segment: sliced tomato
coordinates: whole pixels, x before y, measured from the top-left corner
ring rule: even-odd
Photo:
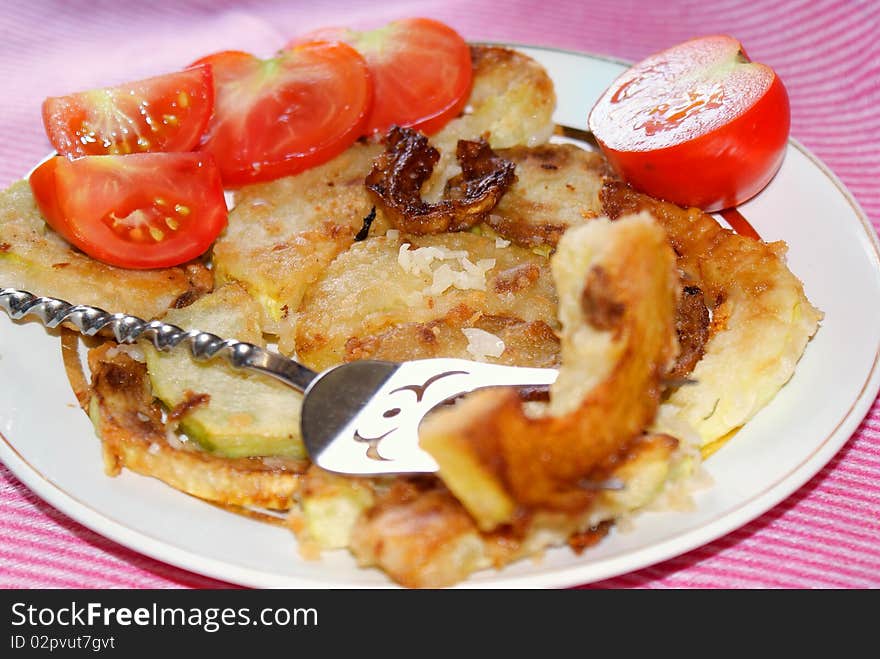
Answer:
[[[38,205],[47,223],[69,242],[93,258],[112,265],[134,269],[161,268],[180,264],[199,256],[207,250],[226,225],[227,211],[219,172],[210,155],[194,153],[164,153],[115,156],[88,156],[72,160],[62,156],[53,157],[42,164],[30,175],[29,182]]]
[[[362,32],[341,28],[328,28],[317,31],[291,42],[287,47],[294,47],[305,40],[339,40],[350,44],[360,52],[367,61],[374,84],[374,103],[366,128],[368,134],[378,131],[383,134],[394,124],[415,128],[427,134],[435,133],[450,120],[460,114],[466,104],[472,84],[473,70],[469,46],[457,32],[445,24],[426,18],[412,18],[393,22],[377,30]]]
[[[212,114],[214,93],[210,67],[203,65],[186,70],[112,87],[87,91],[60,97],[50,97],[43,102],[42,112],[45,129],[52,144],[60,154],[70,156],[105,155],[167,151],[189,151],[197,145]]]
[[[43,216],[57,232],[69,242],[73,241],[73,234],[59,222],[54,222],[54,218],[61,218],[63,214],[58,196],[55,192],[55,171],[59,156],[53,156],[46,160],[33,170],[29,177],[29,183],[38,206]],[[50,222],[49,218],[53,218]]]
[[[749,61],[739,41],[728,36],[709,36],[688,41],[649,57],[628,70],[607,89],[589,114],[589,126],[613,167],[623,179],[645,193],[686,206],[695,206],[710,212],[734,206],[754,196],[768,184],[782,163],[790,127],[789,99],[782,81],[769,66]]]
[[[220,52],[198,61],[212,65],[216,91],[215,113],[199,148],[214,155],[225,184],[232,186],[273,179],[298,172],[328,160],[345,150],[362,134],[372,99],[372,86],[366,64],[361,56],[347,44],[318,42],[301,44],[268,60],[261,60],[247,53],[236,51]]]

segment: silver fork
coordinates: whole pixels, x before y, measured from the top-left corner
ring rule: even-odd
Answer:
[[[133,343],[141,339],[149,340],[158,350],[169,351],[183,343],[195,359],[206,360],[221,356],[236,368],[254,371],[273,377],[303,394],[301,428],[303,441],[312,461],[327,470],[351,475],[368,475],[436,472],[438,468],[433,458],[418,446],[418,425],[431,409],[462,394],[482,388],[500,386],[548,386],[555,381],[558,372],[553,369],[515,367],[449,358],[437,358],[396,363],[373,360],[354,361],[317,373],[295,361],[252,344],[219,337],[211,333],[189,330],[156,320],[148,321],[126,314],[110,313],[93,306],[72,304],[56,298],[38,297],[26,291],[0,287],[0,305],[15,321],[32,315],[51,329],[68,322],[85,335],[93,336],[107,328],[118,343]],[[598,489],[618,489],[617,482],[592,484]]]

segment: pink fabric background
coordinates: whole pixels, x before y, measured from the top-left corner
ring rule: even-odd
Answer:
[[[330,2],[128,1],[8,2],[0,14],[0,81],[0,185],[8,185],[50,150],[39,117],[42,98],[171,71],[215,50],[241,49],[267,56],[296,34],[327,25],[376,26],[392,18],[423,15],[446,21],[471,40],[500,40],[568,48],[634,60],[690,37],[719,32],[738,36],[753,59],[773,65],[788,86],[792,105],[792,135],[827,163],[855,195],[876,228],[880,223],[880,5],[872,0],[844,2],[827,0],[787,0],[779,2],[744,0],[657,2],[653,0],[570,0],[535,2],[520,0],[403,0]],[[810,482],[782,504],[736,532],[676,559],[598,584],[604,587],[690,588],[880,588],[880,406],[876,403],[845,448]],[[0,464],[0,587],[222,587],[226,585],[149,559],[96,535],[39,500]]]

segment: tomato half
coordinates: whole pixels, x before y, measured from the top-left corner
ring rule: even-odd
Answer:
[[[214,93],[212,76],[208,66],[199,66],[190,69],[112,87],[87,91],[66,96],[46,98],[42,107],[43,123],[51,143],[60,154],[69,156],[106,155],[164,151],[189,151],[198,144],[212,113]]]
[[[306,39],[339,40],[350,44],[364,56],[373,77],[374,91],[374,103],[366,128],[367,135],[377,131],[383,134],[394,124],[415,128],[427,134],[436,132],[463,110],[471,90],[473,70],[469,46],[457,32],[445,24],[426,18],[412,18],[393,22],[373,31],[359,32],[343,28],[324,29],[292,42],[287,47],[292,47]]]
[[[749,61],[739,41],[728,36],[709,36],[691,40],[651,56],[629,69],[606,90],[589,115],[589,126],[614,169],[625,180],[642,192],[686,206],[697,206],[709,212],[737,205],[754,196],[768,184],[782,163],[790,127],[789,97],[781,80],[769,66]]]
[[[262,60],[241,51],[226,51],[209,56],[196,63],[209,63],[213,69],[216,93],[215,112],[199,149],[214,155],[226,185],[235,186],[290,175],[326,161],[348,148],[362,133],[372,100],[372,86],[366,64],[361,56],[345,43],[303,43],[268,60]]]
[[[93,258],[112,265],[134,269],[161,268],[180,264],[199,256],[207,250],[226,225],[227,211],[219,172],[210,155],[194,153],[164,153],[115,156],[88,156],[72,160],[62,156],[53,157],[42,164],[30,175],[29,182],[37,203],[47,223],[69,242]]]

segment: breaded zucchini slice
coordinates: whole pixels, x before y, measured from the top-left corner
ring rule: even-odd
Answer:
[[[154,394],[169,408],[172,418],[179,421],[181,430],[208,450],[218,455],[229,457],[278,456],[305,458],[299,426],[302,396],[291,388],[266,376],[235,369],[221,359],[204,362],[193,359],[185,349],[159,353],[148,341],[141,341]],[[239,284],[228,284],[185,308],[170,311],[164,320],[187,329],[197,329],[263,346],[265,345],[259,322],[260,307]]]
[[[173,440],[163,420],[161,407],[155,403],[144,363],[135,360],[111,343],[107,343],[89,352],[89,363],[92,383],[88,411],[102,444],[106,472],[113,477],[124,467],[143,475],[155,477],[183,492],[224,505],[237,506],[256,506],[280,510],[288,509],[305,467],[302,461],[275,458],[270,463],[259,458],[223,458]]]
[[[711,216],[695,208],[686,209],[645,196],[620,183],[607,183],[601,194],[606,211],[612,218],[644,208],[653,214],[666,232],[679,257],[679,267],[700,287],[713,315],[704,355],[689,376],[697,383],[677,388],[664,403],[663,415],[688,423],[701,436],[704,447],[743,425],[768,403],[792,376],[809,340],[817,331],[822,314],[806,297],[801,281],[791,271],[785,263],[786,244],[782,242],[767,243],[737,234],[720,226]]]
[[[511,345],[498,361],[510,363],[516,356],[531,364],[553,364],[559,349],[551,328],[556,326],[556,297],[547,259],[515,245],[499,246],[496,240],[467,232],[424,236],[379,236],[354,244],[349,251],[339,256],[306,295],[297,318],[296,352],[303,363],[318,370],[352,359],[371,357],[390,359],[423,356],[473,357],[467,351],[468,340],[462,330],[470,327],[497,334]]]

